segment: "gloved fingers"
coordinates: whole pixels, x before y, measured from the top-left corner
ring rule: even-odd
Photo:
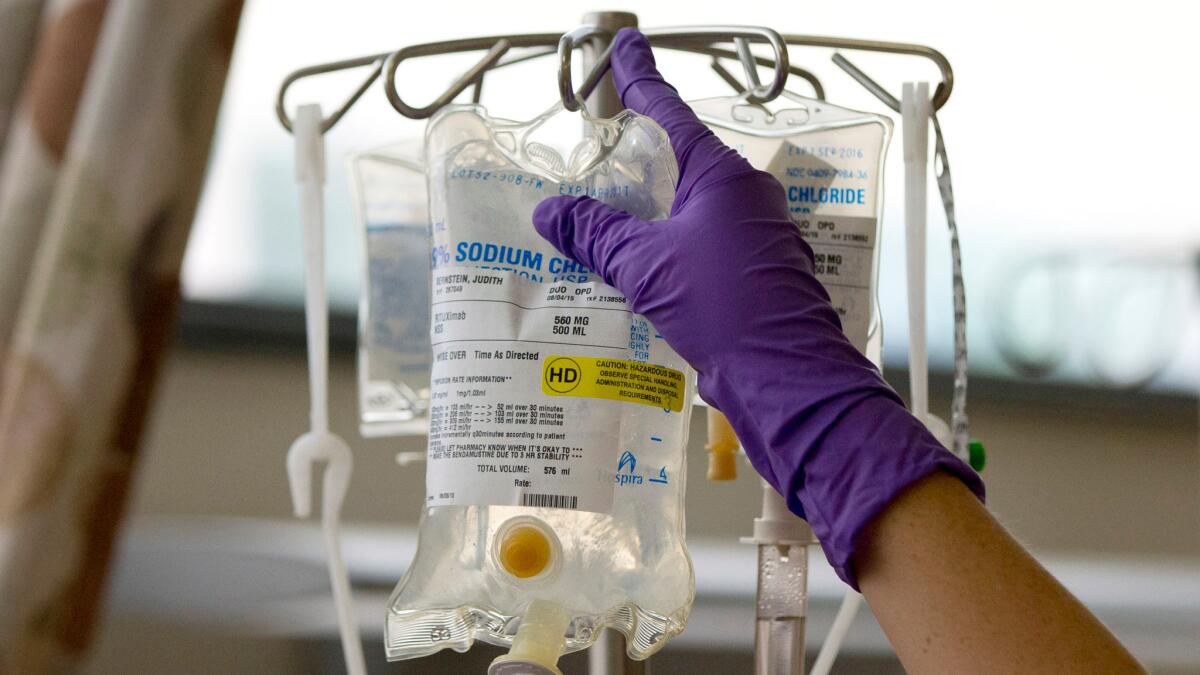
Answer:
[[[721,142],[698,118],[692,109],[683,101],[674,87],[665,81],[659,72],[649,43],[645,36],[635,29],[627,28],[619,31],[615,37],[611,58],[614,83],[626,107],[651,118],[667,132],[678,161],[680,174],[678,193],[682,195],[687,193],[693,182],[703,176],[707,179],[717,178],[710,169],[717,165],[729,165],[731,172],[735,165],[724,160],[734,160],[737,169],[743,168],[741,158]],[[723,168],[715,173],[724,173]]]
[[[641,276],[637,270],[625,264],[628,259],[639,259],[638,242],[644,240],[652,229],[653,225],[590,197],[555,196],[544,200],[533,211],[533,225],[538,232],[561,252],[600,275],[606,282],[628,295],[635,289]]]

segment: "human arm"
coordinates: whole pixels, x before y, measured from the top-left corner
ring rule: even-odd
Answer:
[[[1087,644],[1108,646],[1104,653],[1117,653],[1121,646],[1089,615],[1013,542],[980,505],[984,485],[970,468],[939,444],[909,412],[876,370],[846,339],[825,290],[813,275],[813,253],[791,222],[781,186],[773,177],[755,169],[706,129],[657,71],[647,42],[635,32],[620,32],[613,53],[614,80],[626,106],[656,120],[669,134],[681,170],[670,218],[648,223],[589,198],[558,197],[545,200],[534,213],[534,226],[561,251],[589,267],[624,294],[635,311],[648,317],[670,345],[698,371],[701,396],[727,415],[756,470],[786,498],[790,509],[810,521],[837,573],[855,588],[863,580],[869,603],[890,609],[884,625],[902,658],[915,672],[939,672],[938,663],[1009,663],[990,650],[1009,647],[1010,642],[932,642],[934,633],[957,636],[952,624],[969,626],[986,611],[997,621],[1031,623],[1023,594],[991,589],[1003,608],[977,606],[948,590],[932,595],[940,604],[912,602],[911,576],[922,576],[924,589],[944,582],[955,590],[961,585],[920,570],[902,569],[913,555],[936,557],[947,574],[959,574],[958,566],[979,562],[983,571],[970,573],[971,583],[1017,585],[1052,591],[1038,595],[1050,620],[1074,622]],[[897,539],[921,523],[932,495],[936,508],[959,508],[971,528],[945,531],[940,521],[923,525],[928,531],[908,544]],[[1050,644],[1061,651],[1041,655],[1043,663],[1066,663],[1075,647]],[[974,555],[1003,551],[986,561],[973,561]],[[1013,624],[1010,635],[1021,636],[1029,631]]]
[[[1048,573],[995,519],[960,481],[940,472],[916,482],[898,496],[866,527],[854,558],[860,589],[909,673],[1140,673],[1145,671],[1102,623]]]

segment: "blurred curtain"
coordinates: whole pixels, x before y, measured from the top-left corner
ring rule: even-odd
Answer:
[[[96,625],[108,564],[135,468],[138,443],[178,301],[180,265],[200,189],[240,11],[240,0],[0,0],[0,423],[0,674],[62,672],[78,664]]]
[[[0,156],[3,156],[6,132],[15,109],[21,86],[38,34],[37,25],[45,0],[0,0],[0,67]]]

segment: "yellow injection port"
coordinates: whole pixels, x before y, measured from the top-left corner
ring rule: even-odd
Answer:
[[[721,481],[735,480],[737,473],[736,455],[739,445],[738,440],[729,422],[721,412],[710,406],[707,413],[707,422],[709,442],[707,446],[709,457],[707,476],[708,480]]]
[[[539,575],[551,564],[552,548],[549,538],[542,530],[532,525],[522,524],[513,527],[506,532],[499,546],[498,557],[503,568],[514,577],[525,579]]]

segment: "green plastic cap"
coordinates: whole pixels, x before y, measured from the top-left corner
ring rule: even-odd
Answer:
[[[969,451],[969,464],[976,472],[981,472],[986,464],[986,452],[982,443],[977,440],[971,440],[968,447]]]

